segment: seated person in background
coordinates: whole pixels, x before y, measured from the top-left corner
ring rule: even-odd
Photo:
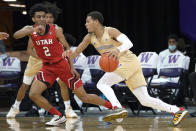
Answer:
[[[160,68],[163,67],[164,64],[176,63],[176,65],[179,64],[181,65],[182,63],[182,67],[186,70],[188,70],[190,61],[190,58],[188,56],[184,56],[182,52],[181,52],[177,49],[178,41],[178,37],[175,35],[169,35],[168,38],[168,49],[165,50],[160,52],[159,55],[158,63],[157,68],[157,72],[159,77]],[[170,82],[177,83],[179,79],[180,78],[170,78],[163,76],[161,76],[157,79],[153,79],[152,82],[153,83]],[[179,57],[184,57],[181,59],[179,59]]]

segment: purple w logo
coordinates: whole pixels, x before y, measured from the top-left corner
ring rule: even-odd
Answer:
[[[88,56],[88,64],[94,64],[98,58],[100,56]]]
[[[6,58],[8,59],[3,59],[3,66],[11,66],[15,59],[13,58]]]
[[[74,64],[78,61],[79,57],[80,56],[76,57],[77,58],[73,59],[73,64]]]
[[[142,53],[141,56],[142,54],[140,62],[143,63],[143,62],[147,63],[153,54],[151,53]]]
[[[178,59],[180,55],[169,55],[169,63],[173,63],[171,62],[175,63],[176,63],[176,62]]]

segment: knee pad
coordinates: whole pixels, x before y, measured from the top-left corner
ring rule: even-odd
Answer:
[[[34,77],[32,75],[31,77],[27,76],[24,75],[23,79],[23,83],[28,84],[26,85],[31,85],[32,82]]]

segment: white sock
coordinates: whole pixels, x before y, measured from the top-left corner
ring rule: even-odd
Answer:
[[[19,109],[19,108],[21,101],[19,101],[15,100],[15,102],[13,106]]]
[[[106,97],[111,103],[113,107],[116,106],[120,108],[122,108],[122,106],[118,100],[112,88],[109,86],[105,84],[101,84],[97,85],[97,87]]]
[[[177,113],[175,112],[179,111],[179,107],[175,106],[176,105],[171,105],[164,102],[157,98],[154,98],[149,95],[147,91],[147,87],[143,86],[141,87],[135,88],[133,91],[133,93],[137,98],[143,106],[151,107],[151,108],[160,110],[172,113]]]
[[[65,110],[69,108],[71,105],[70,104],[70,100],[66,101],[64,101],[65,109]]]

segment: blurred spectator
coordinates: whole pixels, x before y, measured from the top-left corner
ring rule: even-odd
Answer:
[[[175,61],[176,63],[180,63],[181,65],[181,61],[177,61],[178,59],[177,55],[179,55],[184,56],[182,52],[181,52],[177,49],[178,43],[178,36],[174,35],[169,35],[168,38],[168,49],[165,50],[160,52],[159,55],[158,63],[157,68],[157,72],[159,75],[160,69],[164,63],[164,60],[168,58],[166,57],[170,57],[171,61]],[[168,82],[172,82],[177,83],[179,79],[180,78],[168,78],[164,76],[160,76],[160,78],[158,79],[153,79],[152,83]],[[188,70],[190,61],[190,58],[187,56],[185,56],[185,60],[182,62],[184,62],[183,67],[185,70]]]
[[[169,35],[168,38],[168,49],[161,51],[159,54],[157,69],[157,71],[159,78],[156,78],[152,80],[152,83],[155,84],[165,83],[169,82],[174,83],[178,83],[179,79],[179,77],[171,78],[172,77],[159,76],[160,69],[166,67],[166,66],[168,67],[172,66],[171,67],[175,65],[176,68],[183,68],[184,70],[182,78],[182,90],[180,90],[180,95],[181,101],[185,101],[183,100],[188,99],[188,84],[188,71],[190,62],[190,58],[189,56],[185,56],[182,52],[178,50],[179,45],[178,44],[179,40],[177,35]]]

